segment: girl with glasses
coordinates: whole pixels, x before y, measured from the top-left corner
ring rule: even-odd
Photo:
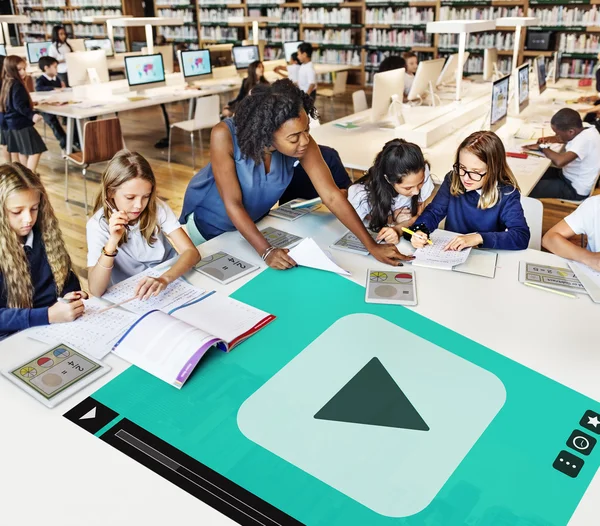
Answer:
[[[446,217],[445,229],[460,234],[448,243],[444,250],[460,250],[470,247],[475,247],[510,250],[522,250],[527,248],[530,237],[530,233],[521,204],[519,187],[506,161],[506,153],[502,142],[496,134],[486,131],[478,131],[466,138],[457,149],[456,161],[452,171],[448,174],[435,197],[415,223],[414,232],[411,241],[414,247],[421,248],[426,244],[430,233],[434,231],[442,220]]]
[[[401,227],[410,226],[424,209],[424,203],[431,195],[434,187],[430,175],[428,165],[419,146],[400,139],[395,139],[388,142],[376,157],[373,165],[362,178],[348,189],[348,199],[361,219],[367,222],[369,229],[378,233],[377,240],[382,240],[388,243],[397,244],[402,233]]]

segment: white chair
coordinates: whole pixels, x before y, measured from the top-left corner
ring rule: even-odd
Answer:
[[[317,95],[323,97],[328,98],[331,102],[332,117],[335,118],[334,99],[338,96],[342,96],[345,94],[347,81],[348,73],[347,71],[343,71],[336,74],[332,88],[325,88],[317,90]]]
[[[353,104],[353,112],[356,113],[367,110],[368,108],[366,94],[364,90],[360,90],[353,92],[352,96]]]
[[[174,56],[173,45],[169,44],[169,45],[154,46],[154,55],[159,53],[162,55],[164,68],[166,74],[173,73],[174,69]],[[142,47],[142,54],[149,54],[147,47]]]
[[[530,230],[530,239],[528,247],[529,248],[537,250],[541,250],[542,227],[543,219],[543,203],[537,199],[524,196],[521,196],[521,204],[523,208],[525,218]]]
[[[186,132],[190,133],[190,138],[191,142],[193,171],[195,172],[194,132],[199,131],[200,146],[202,151],[202,139],[201,130],[211,128],[220,122],[220,99],[218,95],[196,98],[196,106],[194,119],[174,123],[170,125],[168,156],[168,163],[171,163],[171,141],[174,127],[179,128]]]

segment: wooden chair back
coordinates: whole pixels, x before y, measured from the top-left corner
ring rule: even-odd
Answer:
[[[109,160],[124,147],[120,122],[118,118],[111,118],[109,119],[101,119],[86,122],[84,126],[84,139],[83,162],[88,165]]]

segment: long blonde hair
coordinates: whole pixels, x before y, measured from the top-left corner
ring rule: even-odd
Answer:
[[[151,183],[152,188],[148,204],[139,216],[140,232],[150,246],[156,241],[158,229],[156,183],[155,177],[148,161],[139,153],[126,150],[121,150],[112,158],[101,177],[101,189],[96,199],[94,207],[94,213],[102,208],[105,217],[108,222],[116,206],[111,195],[123,184],[138,177]],[[120,246],[129,240],[126,231],[117,245]]]
[[[10,226],[6,206],[6,202],[9,196],[15,192],[30,190],[36,190],[40,196],[38,215],[36,225],[40,232],[49,264],[55,281],[57,297],[61,295],[72,267],[70,259],[53,208],[49,201],[44,187],[38,175],[19,163],[5,163],[0,166],[0,255],[0,271],[3,276],[7,299],[7,307],[12,308],[32,308],[34,288],[28,261],[24,250],[18,235]]]
[[[460,151],[465,150],[470,152],[487,165],[487,170],[477,208],[484,209],[491,208],[497,204],[500,198],[499,186],[511,186],[519,192],[519,186],[506,160],[506,153],[502,141],[495,133],[488,131],[477,131],[468,136],[460,145],[457,150],[454,168],[451,177],[450,193],[454,196],[462,195],[465,191],[458,172]]]

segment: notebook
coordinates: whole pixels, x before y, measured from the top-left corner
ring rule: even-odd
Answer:
[[[115,345],[113,352],[120,357],[173,386],[180,389],[209,349],[214,347],[224,352],[228,352],[273,321],[275,316],[213,291],[188,304],[176,308],[169,312],[154,310],[148,312],[138,319]]]

